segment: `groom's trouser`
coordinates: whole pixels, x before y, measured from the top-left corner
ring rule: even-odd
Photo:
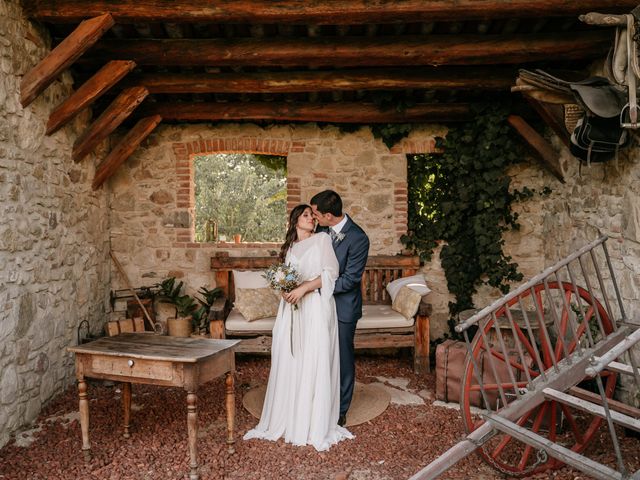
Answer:
[[[355,366],[354,343],[354,338],[356,327],[356,322],[338,322],[340,365],[340,415],[346,415],[352,399],[355,381]]]

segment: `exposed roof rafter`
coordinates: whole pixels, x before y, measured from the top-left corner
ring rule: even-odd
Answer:
[[[475,89],[508,91],[516,74],[516,68],[460,67],[414,68],[410,70],[395,68],[374,69],[370,68],[344,71],[328,70],[281,72],[185,74],[153,73],[131,75],[121,82],[122,86],[144,85],[152,94],[157,93],[278,93],[362,90],[431,89]]]
[[[193,22],[270,24],[294,23],[325,24],[345,24],[452,21],[567,16],[572,16],[591,11],[614,12],[629,11],[637,5],[637,0],[614,0],[610,1],[584,0],[576,1],[552,0],[401,0],[372,2],[365,0],[327,0],[312,2],[296,0],[271,0],[259,2],[250,0],[179,0],[147,0],[143,2],[136,0],[22,0],[28,15],[37,20],[52,22],[77,22],[85,18],[111,12],[118,23],[141,22]]]
[[[606,53],[611,43],[611,32],[604,30],[595,31],[548,34],[510,35],[441,35],[392,37],[388,36],[374,37],[300,38],[296,39],[276,38],[207,39],[141,40],[103,40],[94,47],[89,61],[100,63],[113,58],[133,60],[139,65],[182,66],[277,66],[288,67],[309,66],[360,67],[385,66],[474,65],[514,64],[546,60],[553,58],[557,61],[593,58]]]
[[[418,104],[399,112],[394,108],[384,111],[374,104],[340,102],[332,103],[265,103],[251,102],[230,104],[226,103],[205,102],[184,104],[176,103],[161,103],[145,105],[141,110],[142,115],[160,114],[164,120],[179,121],[260,120],[287,121],[310,121],[341,123],[380,123],[458,121],[468,119],[470,114],[469,106],[465,104]]]

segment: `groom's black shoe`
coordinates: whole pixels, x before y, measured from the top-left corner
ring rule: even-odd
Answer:
[[[344,427],[346,424],[346,415],[340,415],[338,420],[338,424],[339,426]]]

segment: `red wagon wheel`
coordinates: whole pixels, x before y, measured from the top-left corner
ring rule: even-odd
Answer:
[[[546,289],[543,283],[535,286],[508,302],[509,307],[536,303],[545,323],[548,334],[548,339],[539,326],[539,317],[535,311],[527,315],[532,329],[538,326],[537,335],[533,338],[536,348],[532,345],[532,339],[527,328],[514,322],[513,330],[524,354],[524,359],[516,353],[513,358],[505,359],[498,342],[490,340],[490,333],[494,332],[494,320],[490,319],[483,327],[484,335],[478,332],[472,345],[474,362],[467,359],[462,385],[463,389],[460,402],[465,431],[469,433],[485,422],[471,412],[473,402],[477,406],[482,402],[475,368],[482,369],[488,362],[488,356],[492,355],[494,366],[502,367],[503,372],[508,368],[507,362],[512,366],[518,388],[525,388],[527,384],[526,372],[533,379],[545,372],[554,370],[554,365],[580,346],[585,346],[590,332],[595,341],[613,331],[613,324],[602,304],[586,290],[569,283],[548,282]],[[520,416],[515,423],[576,452],[582,452],[593,438],[603,420],[554,401],[546,401]],[[507,475],[522,477],[564,465],[553,458],[537,454],[533,448],[506,434],[499,433],[477,450],[490,465]],[[481,376],[492,410],[498,411],[505,406],[500,404],[499,385],[512,402],[516,397],[513,384],[507,373],[498,373],[497,380],[493,370],[488,368]],[[607,397],[611,398],[614,392],[617,374],[604,370],[601,375]],[[499,325],[507,325],[506,306],[495,312]],[[555,318],[545,308],[550,305],[555,305],[557,314]],[[536,358],[540,359],[542,368],[537,365]]]

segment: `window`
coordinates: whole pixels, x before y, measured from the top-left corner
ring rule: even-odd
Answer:
[[[238,241],[255,242],[283,242],[287,218],[286,209],[287,194],[286,175],[286,157],[269,155],[246,154],[219,154],[199,156],[194,159],[195,195],[195,239],[199,242],[232,241],[239,235]]]

